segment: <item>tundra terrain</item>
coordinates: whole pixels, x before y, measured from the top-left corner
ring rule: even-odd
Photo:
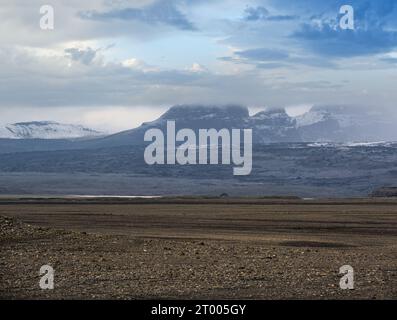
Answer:
[[[62,198],[55,199],[1,198],[0,203],[0,298],[5,299],[205,299],[397,299],[397,201],[385,199],[326,200],[272,199],[233,199],[173,198],[146,199]],[[42,290],[39,286],[41,265],[51,265],[55,271],[55,290]],[[341,290],[339,284],[340,280],[339,267],[350,264],[354,270],[354,290]]]

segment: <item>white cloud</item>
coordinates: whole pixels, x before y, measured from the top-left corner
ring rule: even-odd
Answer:
[[[194,62],[196,63],[193,63],[191,67],[187,68],[188,71],[196,73],[201,73],[208,72],[208,69],[207,68],[203,66],[198,63]]]
[[[290,113],[300,113],[308,104],[357,104],[371,102],[377,105],[390,105],[397,100],[397,92],[394,87],[397,80],[394,70],[369,70],[367,58],[353,70],[350,60],[336,69],[331,66],[326,70],[314,65],[319,63],[305,55],[305,50],[287,42],[293,29],[288,23],[285,29],[275,28],[273,24],[248,25],[242,19],[246,3],[227,0],[212,2],[207,0],[195,1],[182,0],[177,2],[187,21],[198,27],[197,31],[185,31],[169,25],[153,24],[125,19],[112,19],[104,21],[80,18],[79,13],[85,11],[110,12],[112,8],[137,8],[154,3],[154,0],[141,1],[127,0],[49,0],[45,2],[55,7],[55,31],[44,31],[39,28],[39,7],[43,4],[41,0],[3,0],[0,11],[0,111],[3,116],[6,110],[19,110],[19,116],[25,120],[45,120],[47,114],[57,118],[59,114],[68,119],[84,120],[89,124],[129,129],[129,118],[150,120],[159,106],[164,107],[176,104],[242,104],[250,106],[288,107]],[[221,57],[234,57],[233,53],[245,51],[259,47],[280,48],[297,58],[297,49],[302,59],[290,61],[290,67],[278,68],[275,63],[258,69],[258,65],[217,59]],[[303,63],[303,58],[313,65],[312,69]],[[385,57],[394,60],[395,53]],[[136,116],[134,108],[143,116]]]

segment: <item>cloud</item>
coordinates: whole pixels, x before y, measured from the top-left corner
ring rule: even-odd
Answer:
[[[73,108],[89,107],[94,108],[109,106],[129,107],[134,106],[168,106],[176,104],[229,104],[233,103],[251,105],[281,105],[290,103],[287,92],[296,91],[293,81],[287,83],[283,80],[279,80],[270,74],[266,77],[255,72],[240,72],[236,74],[218,74],[205,69],[200,65],[193,64],[191,68],[177,69],[146,69],[144,61],[138,61],[133,58],[118,62],[104,62],[98,49],[90,48],[97,53],[97,58],[103,63],[95,63],[85,64],[83,69],[81,63],[70,64],[71,57],[65,55],[63,50],[56,54],[45,56],[40,55],[26,49],[0,49],[0,67],[2,74],[0,81],[0,108],[14,108],[29,107],[41,110],[48,108],[70,107],[72,112]],[[300,91],[294,98],[294,103],[305,103],[309,97],[311,101],[320,103],[324,99],[324,95],[331,86],[318,88],[317,83],[310,83],[313,88]]]
[[[218,58],[222,61],[231,62],[239,64],[243,63],[256,65],[255,66],[260,69],[274,69],[286,67],[293,70],[296,66],[301,65],[319,68],[331,68],[336,69],[338,66],[334,63],[326,59],[319,58],[315,56],[307,56],[293,55],[281,49],[256,48],[242,51],[236,51],[233,56]]]
[[[397,66],[397,57],[383,57],[379,59],[381,60],[381,61],[392,64],[396,64]]]
[[[190,67],[185,70],[187,70],[194,73],[206,73],[210,71],[204,66],[200,64],[195,62]]]
[[[285,52],[285,51],[273,49],[263,48],[255,48],[257,49],[252,49],[241,51],[236,51],[235,54],[239,57],[250,60],[259,61],[266,61],[285,60],[289,57],[289,53]]]
[[[197,29],[178,8],[172,1],[164,1],[160,0],[140,8],[130,8],[112,9],[108,11],[101,12],[95,11],[87,11],[79,13],[81,18],[89,20],[106,21],[110,22],[115,20],[132,21],[140,21],[149,24],[160,24],[172,26],[184,30],[188,30],[192,31]]]
[[[77,61],[87,65],[91,64],[95,58],[97,54],[98,50],[93,50],[93,49],[89,47],[85,49],[73,48],[68,48],[64,50],[68,57],[70,57],[73,61]]]
[[[289,21],[297,19],[297,16],[293,15],[271,15],[269,11],[264,7],[263,6],[260,6],[256,7],[249,7],[245,9],[245,13],[244,20],[249,21]]]
[[[364,28],[358,24],[355,30],[339,30],[334,22],[324,22],[321,24],[303,24],[299,30],[293,33],[292,37],[299,40],[315,53],[326,56],[343,58],[350,57],[376,54],[389,52],[397,46],[397,32],[386,30],[380,26],[375,25],[371,28]]]
[[[275,62],[271,62],[267,63],[267,62],[265,63],[257,63],[256,66],[257,68],[266,69],[276,69],[280,68],[287,67],[291,68],[292,67],[286,64]]]
[[[379,0],[375,1],[363,0],[353,0],[348,3],[354,8],[355,30],[342,30],[338,24],[342,15],[338,12],[343,3],[335,0],[327,1],[320,1],[306,0],[304,2],[311,16],[307,21],[303,23],[292,33],[291,38],[295,39],[303,46],[316,54],[333,58],[345,58],[386,53],[397,47],[397,33],[392,26],[396,26],[397,14],[397,3],[393,0]],[[284,6],[291,5],[293,9],[295,5],[290,0],[281,0],[278,4]]]
[[[74,0],[65,1],[49,0],[55,7],[55,31],[41,31],[38,23],[41,0],[4,0],[0,12],[0,29],[12,32],[0,32],[0,109],[18,108],[24,106],[39,110],[61,107],[70,108],[101,108],[105,106],[160,106],[189,103],[268,105],[280,105],[314,103],[365,103],[371,99],[377,104],[392,104],[397,100],[395,86],[397,76],[388,70],[394,61],[388,55],[396,46],[397,17],[395,0],[350,0],[356,15],[356,30],[343,32],[338,29],[339,7],[346,2],[339,0],[247,0],[243,1],[225,0],[216,1],[204,0]],[[110,43],[115,43],[113,50],[99,49]]]
[[[244,24],[237,25],[228,39],[229,43],[235,46],[255,46],[260,41],[266,40],[270,47],[276,45],[292,52],[317,58],[317,60],[323,58],[332,61],[387,53],[397,48],[397,0],[351,0],[347,2],[336,0],[319,1],[315,0],[256,0],[257,6],[249,6],[244,9]],[[355,30],[342,30],[339,25],[342,16],[340,12],[341,5],[350,4],[354,8]],[[250,22],[268,22],[284,21],[283,28],[277,27],[274,23],[256,24]]]

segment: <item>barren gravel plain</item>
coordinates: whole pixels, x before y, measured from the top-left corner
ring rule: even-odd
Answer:
[[[385,199],[307,200],[291,199],[240,199],[166,198],[159,199],[61,198],[57,199],[2,197],[0,203],[0,298],[5,299],[262,299],[397,299],[397,200]],[[55,271],[55,290],[42,290],[39,286],[41,265],[51,265]],[[347,264],[354,268],[355,290],[341,290],[339,268]]]

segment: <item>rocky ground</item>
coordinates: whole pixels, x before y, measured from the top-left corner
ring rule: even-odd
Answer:
[[[257,240],[232,241],[228,240],[171,239],[97,234],[34,226],[23,223],[16,219],[0,216],[0,298],[5,299],[145,299],[149,298],[204,299],[335,299],[397,299],[397,273],[396,242],[381,247],[366,245],[361,247],[328,245],[320,242],[286,242],[281,245]],[[355,290],[344,291],[339,288],[339,267],[347,263],[355,267]],[[39,286],[39,270],[42,265],[51,265],[55,271],[55,290],[42,290]]]

